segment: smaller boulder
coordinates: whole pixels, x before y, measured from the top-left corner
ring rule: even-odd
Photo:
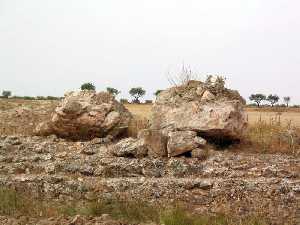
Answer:
[[[171,157],[180,155],[193,150],[202,145],[206,145],[206,141],[202,138],[197,136],[197,133],[193,131],[177,131],[173,132],[169,132],[169,140],[167,145],[168,157]]]
[[[143,141],[143,140],[131,138],[125,138],[127,139],[123,139],[116,144],[111,147],[111,151],[114,156],[121,157],[137,158],[141,158],[147,156],[148,150],[146,146]]]

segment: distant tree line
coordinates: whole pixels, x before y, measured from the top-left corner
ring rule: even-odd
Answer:
[[[279,100],[280,102],[280,98],[278,95],[274,94],[266,95],[259,93],[255,94],[252,94],[249,98],[249,100],[255,103],[257,107],[261,107],[263,104],[264,103],[270,105],[272,106],[270,107],[278,106],[282,106],[289,107],[290,101],[291,101],[291,97],[287,96],[282,98],[284,104],[278,105]]]
[[[290,96],[286,96],[282,98],[284,104],[279,104],[277,103],[281,100],[279,96],[275,94],[266,95],[259,93],[256,94],[252,94],[248,99],[254,103],[251,105],[257,105],[255,106],[260,107],[266,105],[266,104],[272,106],[270,107],[278,106],[285,107],[289,107],[290,105],[291,98]],[[1,95],[0,98],[9,98],[29,100],[58,100],[63,98],[64,97],[46,96],[38,96],[34,97],[30,96],[12,96],[12,92],[8,90],[4,90]],[[137,103],[138,105],[141,101],[140,99],[145,96],[146,92],[142,87],[134,87],[129,90],[129,93],[132,98],[132,103]],[[96,90],[96,88],[94,84],[90,82],[89,82],[82,84],[80,88],[82,90]],[[113,95],[115,97],[121,93],[118,89],[112,87],[108,87],[107,86],[106,91]],[[164,90],[157,90],[153,95],[157,96]],[[123,103],[129,103],[129,99],[121,99],[119,100]],[[152,103],[152,101],[150,100],[145,100],[145,103]],[[298,106],[293,106],[296,107]]]
[[[25,100],[57,100],[62,99],[62,97],[48,96],[35,96],[37,97],[29,96],[12,96],[12,92],[5,89],[0,97],[1,98],[24,99]],[[130,102],[138,104],[141,102],[141,98],[145,96],[146,92],[142,87],[134,87],[129,90],[130,97],[131,96],[132,97],[132,101]],[[82,90],[96,90],[96,88],[94,84],[90,82],[89,82],[82,84],[80,88]],[[108,92],[114,96],[116,96],[115,97],[121,93],[118,89],[111,87],[107,87],[106,90]],[[121,99],[120,101],[123,103],[130,103],[128,99]],[[162,90],[158,90],[153,94],[157,96]],[[152,103],[152,100],[145,100],[145,103],[148,104]]]
[[[136,103],[138,104],[140,103],[140,99],[146,94],[146,91],[141,87],[134,87],[129,90],[129,93],[132,98],[132,103]],[[94,84],[89,82],[81,85],[81,90],[96,90],[96,88]],[[106,90],[108,92],[114,96],[116,96],[115,97],[121,93],[118,89],[111,87],[107,87]],[[121,99],[121,102],[124,103],[128,103],[130,102],[126,99]],[[148,102],[149,104],[150,100],[146,100],[146,104]]]
[[[6,91],[3,91],[1,96],[0,97],[1,98],[10,98],[15,99],[32,100],[57,100],[61,99],[61,97],[49,96],[35,96],[37,97],[29,96],[12,96],[12,92],[10,91],[4,90]]]

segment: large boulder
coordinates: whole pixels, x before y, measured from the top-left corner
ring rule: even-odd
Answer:
[[[190,81],[183,85],[171,88],[161,92],[158,96],[155,103],[152,108],[152,113],[150,121],[150,127],[148,131],[143,132],[149,135],[143,135],[144,139],[148,139],[153,136],[152,133],[159,134],[159,139],[167,142],[167,147],[161,144],[159,148],[150,147],[157,138],[145,143],[150,145],[149,151],[154,152],[162,156],[176,156],[197,148],[205,142],[202,138],[216,143],[239,140],[242,136],[247,125],[246,118],[243,108],[245,101],[238,92],[225,88],[223,83],[214,82],[205,83],[198,81]]]
[[[200,136],[212,138],[221,138],[229,140],[238,140],[244,132],[247,125],[246,118],[243,108],[245,102],[238,92],[223,88],[217,89],[214,84],[208,84],[198,81],[190,81],[185,85],[171,88],[160,93],[152,109],[151,129],[160,130],[167,136],[169,132],[176,131],[195,131]]]
[[[67,93],[53,114],[51,121],[47,121],[42,123],[37,126],[36,131],[37,135],[44,135],[55,134],[60,137],[75,139],[91,139],[97,137],[103,137],[110,135],[113,137],[120,135],[127,130],[130,121],[132,117],[131,113],[121,104],[115,100],[111,94],[104,92],[97,93],[94,91],[82,91],[78,92],[73,92]]]
[[[195,131],[205,137],[220,138],[235,140],[239,139],[245,130],[246,121],[242,106],[238,101],[224,101],[208,102],[204,104],[196,101],[192,101],[183,103],[177,106],[163,105],[156,104],[153,108],[153,116],[151,128],[157,130],[163,130],[166,136],[171,131]]]

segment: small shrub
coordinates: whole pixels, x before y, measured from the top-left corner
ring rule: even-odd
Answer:
[[[39,100],[45,100],[47,99],[43,96],[37,96],[36,99]]]
[[[23,99],[23,97],[21,96],[12,96],[13,99]]]
[[[171,85],[176,87],[182,85],[186,85],[189,81],[194,80],[198,80],[198,75],[193,72],[192,71],[190,67],[183,64],[180,72],[176,74],[170,74],[170,71],[167,75],[167,78],[169,82]]]
[[[35,100],[35,97],[28,96],[24,96],[23,99],[26,100]]]
[[[47,98],[45,99],[50,100],[59,100],[61,98],[52,96],[47,96]]]

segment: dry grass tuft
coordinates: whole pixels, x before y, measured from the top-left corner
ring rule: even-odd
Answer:
[[[177,206],[163,211],[161,214],[160,218],[161,224],[168,225],[267,225],[267,224],[264,219],[261,218],[256,216],[241,218],[239,218],[239,219],[220,214],[212,216],[213,215],[197,215],[189,213],[186,209]]]
[[[239,147],[243,148],[247,148],[252,149],[249,151],[254,151],[260,153],[278,153],[295,154],[299,154],[300,144],[300,129],[292,125],[291,121],[287,123],[282,123],[280,114],[278,114],[274,117],[270,117],[268,122],[265,120],[260,119],[254,123],[250,124],[248,129],[244,137],[242,142]]]
[[[58,214],[56,205],[45,201],[40,201],[32,198],[30,194],[24,193],[20,193],[12,189],[5,188],[1,187],[0,190],[0,215],[13,216],[19,216],[28,215],[34,218],[37,217],[46,217],[57,216]]]
[[[136,115],[135,114],[129,125],[128,130],[128,134],[126,134],[130,137],[132,137],[136,138],[140,130],[147,129],[149,126],[149,120],[147,118]]]
[[[240,218],[236,216],[216,215],[196,215],[191,213],[187,208],[181,207],[176,202],[176,206],[160,206],[139,201],[102,200],[104,199],[89,201],[80,201],[65,203],[60,203],[48,200],[38,199],[33,198],[31,195],[24,193],[20,193],[10,189],[4,188],[0,188],[0,216],[2,215],[14,217],[23,216],[28,216],[32,218],[43,218],[80,215],[90,217],[97,217],[107,213],[112,218],[116,220],[139,224],[144,223],[152,222],[156,224],[173,225],[234,225],[238,224],[243,225],[262,225],[266,224],[263,219],[256,217],[252,217]]]

